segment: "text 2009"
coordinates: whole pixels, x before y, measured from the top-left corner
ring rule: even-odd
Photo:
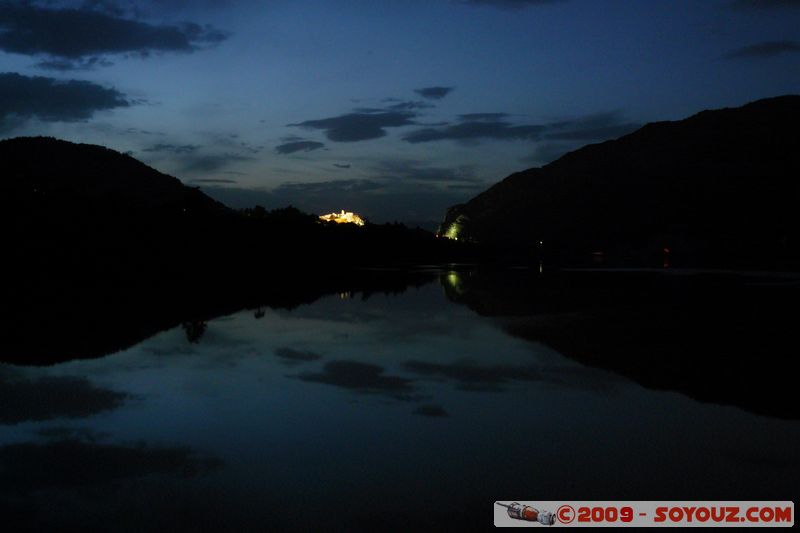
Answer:
[[[576,514],[578,522],[622,522],[624,523],[633,521],[634,512],[631,507],[578,507]]]

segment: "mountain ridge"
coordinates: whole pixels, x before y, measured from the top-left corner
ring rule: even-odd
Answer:
[[[621,138],[585,146],[569,153],[547,165],[514,173],[465,203],[449,208],[439,231],[441,235],[508,247],[525,248],[558,260],[583,262],[592,257],[613,257],[623,262],[661,261],[665,248],[684,265],[795,262],[800,222],[792,206],[800,197],[800,188],[794,176],[800,175],[800,136],[795,125],[800,117],[800,96],[788,95],[755,101],[740,107],[702,111],[683,120],[651,123]],[[736,242],[750,250],[744,259]],[[773,236],[764,237],[766,230],[772,230]]]
[[[125,206],[145,209],[194,208],[209,212],[227,210],[224,206],[195,188],[184,185],[179,179],[163,173],[124,153],[99,145],[75,143],[50,137],[17,137],[0,141],[0,160],[7,176],[0,182],[0,188],[7,198],[13,198],[15,202],[42,200],[43,195],[56,195],[59,202],[79,201],[99,207],[113,203],[113,209],[119,209]],[[59,165],[59,173],[53,171],[54,161]]]

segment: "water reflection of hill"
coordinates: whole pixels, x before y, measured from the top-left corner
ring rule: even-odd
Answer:
[[[254,313],[263,313],[262,308],[291,308],[310,303],[326,295],[359,293],[365,296],[373,292],[396,293],[433,280],[432,274],[420,271],[356,270],[318,273],[310,269],[282,274],[273,271],[266,273],[260,282],[252,277],[219,281],[196,288],[186,283],[138,284],[79,283],[41,286],[37,290],[10,287],[0,308],[4,334],[0,340],[0,362],[28,365],[48,365],[70,360],[100,357],[132,346],[161,331],[183,325],[189,340],[195,343],[204,332],[206,320],[245,309],[253,309]]]
[[[800,294],[800,285],[791,277],[700,273],[650,272],[579,272],[532,275],[527,271],[484,272],[444,274],[442,283],[450,300],[466,305],[483,316],[496,317],[506,331],[523,339],[545,343],[563,354],[584,364],[611,370],[650,388],[678,391],[702,401],[734,405],[760,414],[796,419],[800,414],[792,393],[795,381],[792,365],[796,354],[792,313],[787,312]]]

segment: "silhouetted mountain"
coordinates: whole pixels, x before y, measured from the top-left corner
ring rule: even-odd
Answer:
[[[321,222],[317,217],[291,207],[269,211],[259,208],[237,212],[128,156],[102,147],[76,144],[49,138],[18,138],[0,142],[0,224],[9,236],[2,242],[6,281],[0,295],[0,360],[21,363],[49,363],[77,357],[95,357],[133,344],[160,330],[255,305],[291,306],[340,290],[367,290],[383,284],[359,268],[453,261],[470,249],[434,238],[434,234],[397,225],[352,225]]]
[[[145,212],[152,216],[183,216],[188,212],[208,214],[227,209],[197,189],[185,186],[177,179],[159,172],[131,157],[101,146],[72,143],[52,138],[38,137],[34,138],[17,138],[0,141],[0,160],[4,176],[0,183],[2,209],[5,214],[26,212],[38,217],[47,215],[53,211],[71,211],[73,216],[83,214],[121,217],[128,216],[142,216]]]
[[[543,167],[515,173],[464,204],[450,208],[439,232],[451,237],[536,251],[546,257],[566,262],[582,262],[591,258],[620,263],[660,262],[666,252],[673,264],[759,265],[769,267],[800,266],[800,211],[796,207],[800,197],[800,96],[785,96],[757,101],[739,108],[705,111],[681,121],[653,123],[619,139],[580,148]]]
[[[23,282],[38,278],[45,283],[58,279],[73,280],[77,278],[114,280],[119,283],[124,278],[148,279],[181,275],[180,271],[192,264],[203,265],[201,250],[214,246],[210,229],[221,227],[236,214],[202,193],[123,154],[98,146],[75,144],[50,138],[15,138],[0,142],[0,164],[3,170],[0,185],[0,223],[9,230],[10,239],[3,243],[10,259],[7,264]]]
[[[179,180],[159,172],[126,155],[105,148],[40,137],[12,139],[0,142],[0,163],[4,172],[0,184],[0,220],[12,237],[5,244],[15,260],[9,262],[27,276],[31,269],[45,268],[48,277],[69,270],[73,274],[107,277],[115,272],[138,277],[181,277],[227,273],[243,274],[294,268],[302,262],[317,262],[329,268],[408,262],[451,254],[455,248],[435,239],[432,234],[396,226],[372,226],[360,228],[323,224],[315,217],[290,208],[268,212],[262,209],[234,211],[204,195],[199,189],[183,185]]]

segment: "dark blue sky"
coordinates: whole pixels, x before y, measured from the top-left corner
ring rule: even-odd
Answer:
[[[0,136],[51,135],[75,141],[98,143],[126,152],[235,206],[262,204],[272,208],[290,203],[313,212],[354,209],[374,220],[430,221],[440,219],[445,207],[467,199],[512,172],[548,162],[569,149],[628,133],[644,122],[682,118],[703,109],[740,105],[758,98],[800,92],[800,0],[342,0],[338,1],[162,0],[155,1],[55,0],[0,3]]]

